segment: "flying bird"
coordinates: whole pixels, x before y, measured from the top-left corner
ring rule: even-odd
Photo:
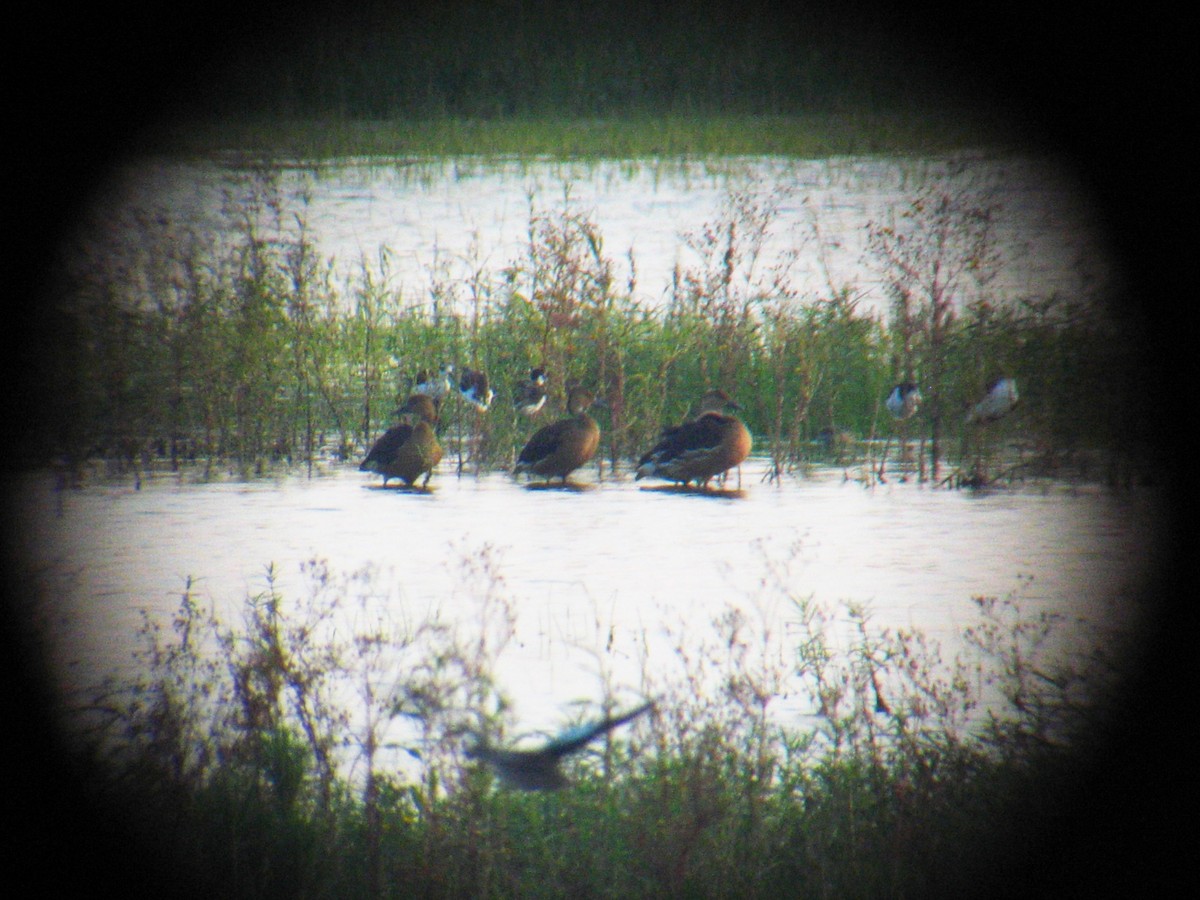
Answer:
[[[632,720],[653,708],[653,703],[648,702],[637,708],[619,716],[606,718],[598,722],[581,725],[567,730],[540,748],[529,750],[500,749],[491,747],[483,741],[466,750],[466,755],[489,764],[506,785],[523,790],[557,790],[570,785],[559,764],[565,757],[579,750],[596,738]]]

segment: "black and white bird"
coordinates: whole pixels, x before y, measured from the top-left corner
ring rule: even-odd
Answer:
[[[966,424],[987,424],[999,420],[1013,410],[1019,401],[1019,395],[1015,379],[1008,377],[996,378],[990,385],[984,397],[970,408],[965,418]]]
[[[547,377],[546,370],[542,367],[536,367],[530,370],[529,379],[520,385],[515,395],[514,406],[521,413],[527,416],[535,415],[544,408],[547,397],[546,387]]]
[[[482,371],[464,368],[459,383],[459,393],[465,400],[481,412],[487,411],[494,397],[494,393],[489,385],[487,375]]]
[[[649,702],[625,714],[578,726],[567,730],[540,748],[529,750],[500,749],[491,747],[482,741],[465,752],[468,757],[478,759],[490,765],[504,784],[522,790],[557,790],[569,785],[569,781],[561,769],[560,763],[566,756],[579,750],[596,738],[632,720],[653,708],[653,704]]]
[[[413,389],[414,394],[427,395],[438,404],[454,390],[454,366],[446,362],[437,373],[431,374],[425,370],[418,372]]]
[[[911,382],[904,382],[896,385],[886,399],[885,406],[894,420],[901,421],[911,418],[918,410],[923,398],[917,385]]]

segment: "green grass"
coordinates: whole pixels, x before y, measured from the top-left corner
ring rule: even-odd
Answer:
[[[225,151],[278,159],[320,160],[343,157],[375,157],[379,158],[481,156],[488,157],[619,158],[773,155],[806,158],[869,154],[918,155],[1012,144],[1012,138],[983,120],[954,113],[912,115],[848,112],[804,115],[729,115],[598,118],[549,117],[397,119],[253,119],[174,122],[151,137],[152,146],[169,153],[201,154]]]
[[[657,709],[571,761],[572,786],[552,794],[507,791],[461,751],[474,728],[502,741],[512,709],[491,675],[513,628],[502,572],[484,555],[483,577],[463,558],[473,625],[394,621],[392,590],[372,571],[343,576],[310,562],[308,595],[284,596],[274,586],[245,600],[239,626],[226,625],[186,590],[170,635],[146,620],[140,673],[103,686],[76,713],[91,729],[82,743],[93,788],[116,822],[132,824],[155,859],[169,859],[181,875],[229,896],[392,897],[572,897],[613,896],[845,897],[918,896],[967,885],[979,874],[1018,873],[1075,786],[1067,772],[1081,760],[1114,669],[1061,671],[1046,654],[1050,634],[1023,616],[1018,599],[978,601],[979,621],[965,636],[978,658],[942,664],[937,647],[918,634],[878,632],[849,604],[859,635],[846,646],[828,617],[770,574],[764,579],[792,605],[786,636],[772,636],[733,606],[711,623],[717,642],[698,641],[695,626],[675,635],[674,664],[641,678]],[[982,680],[1007,700],[991,719],[966,727]],[[774,706],[782,696],[811,711],[804,721],[775,717]]]

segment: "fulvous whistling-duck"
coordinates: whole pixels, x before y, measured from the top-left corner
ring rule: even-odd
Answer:
[[[598,401],[590,391],[576,387],[571,390],[568,400],[569,417],[555,422],[540,429],[531,437],[519,455],[513,474],[532,473],[547,478],[560,477],[565,485],[569,474],[592,459],[599,447],[600,429],[587,410]]]
[[[699,414],[695,419],[665,429],[658,444],[640,459],[635,478],[656,477],[685,484],[692,481],[704,486],[714,477],[738,465],[746,459],[752,447],[752,438],[744,424],[734,416],[724,413],[726,409],[740,409],[723,390],[711,390],[701,400]]]
[[[442,449],[438,443],[434,429],[437,421],[437,407],[429,395],[415,393],[395,413],[404,420],[383,434],[376,442],[360,465],[360,471],[372,471],[383,475],[385,487],[389,478],[399,478],[410,486],[424,473],[423,487],[427,487],[432,471],[442,459]]]

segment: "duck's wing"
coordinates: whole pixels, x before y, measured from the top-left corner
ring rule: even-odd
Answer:
[[[378,439],[360,465],[360,471],[375,471],[391,462],[397,451],[412,437],[413,427],[405,422],[391,428]]]
[[[684,459],[693,454],[709,452],[719,446],[725,437],[728,417],[718,413],[709,412],[692,421],[665,429],[659,443],[641,458],[639,466],[654,462]]]
[[[569,420],[561,420],[540,429],[531,437],[522,450],[518,458],[518,464],[531,465],[536,463],[549,456],[557,450],[562,443],[563,437],[569,424]]]
[[[560,758],[579,749],[600,735],[618,727],[645,713],[653,707],[652,703],[648,702],[637,708],[620,716],[606,718],[598,722],[581,725],[567,730],[549,743],[543,751],[555,757]]]

